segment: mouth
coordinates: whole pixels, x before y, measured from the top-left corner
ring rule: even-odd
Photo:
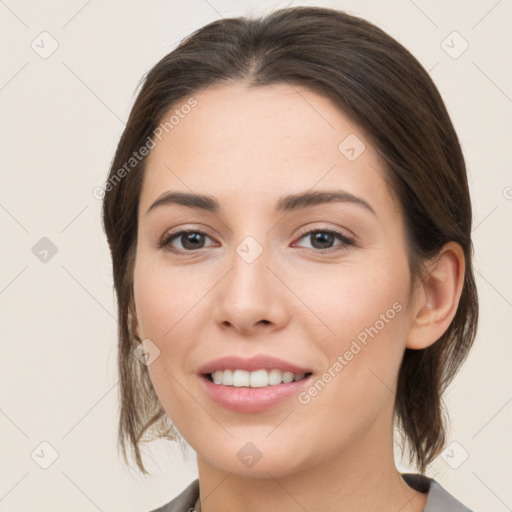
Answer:
[[[262,369],[251,371],[236,369],[227,369],[198,375],[199,383],[207,398],[217,405],[229,411],[239,413],[263,413],[267,410],[285,405],[289,406],[294,403],[289,400],[295,397],[312,383],[313,373],[309,372],[294,373],[290,372],[284,372],[278,369]]]
[[[199,383],[204,392],[206,397],[225,409],[236,412],[249,413],[263,412],[271,408],[286,404],[290,405],[289,399],[311,384],[313,373],[310,369],[267,354],[254,355],[248,358],[232,354],[210,361],[202,366],[198,370]]]

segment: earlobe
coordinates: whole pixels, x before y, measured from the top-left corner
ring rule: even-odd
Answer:
[[[465,271],[465,260],[463,250],[459,244],[451,241],[445,244],[438,255],[428,266],[428,273],[418,290],[415,297],[415,307],[405,346],[411,349],[423,349],[435,343],[447,330],[456,313],[463,287]]]

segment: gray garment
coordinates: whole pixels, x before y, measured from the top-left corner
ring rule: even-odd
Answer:
[[[408,485],[419,492],[429,492],[426,505],[423,512],[473,512],[457,500],[449,493],[435,480],[419,474],[402,474],[403,478]],[[197,478],[181,493],[169,503],[150,512],[194,512],[194,506],[199,496],[199,482]]]

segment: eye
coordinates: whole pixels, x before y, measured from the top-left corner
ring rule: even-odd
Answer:
[[[313,247],[312,248],[319,251],[346,250],[347,246],[353,246],[355,241],[338,231],[330,228],[325,228],[321,229],[311,230],[301,234],[300,239],[309,237]],[[339,244],[337,249],[332,247],[332,243],[337,239],[342,243]]]
[[[176,254],[185,255],[190,254],[206,247],[205,245],[205,238],[212,239],[205,233],[198,230],[183,230],[178,232],[166,235],[162,239],[158,244],[158,248],[165,248]],[[310,230],[302,233],[298,239],[301,239],[309,237],[313,247],[312,248],[318,250],[319,252],[328,251],[346,250],[348,246],[354,245],[354,241],[339,231],[329,228]],[[341,242],[337,247],[332,245],[337,239]],[[181,245],[179,248],[174,245],[177,241]]]
[[[164,247],[177,254],[189,254],[196,251],[195,250],[204,248],[204,238],[210,238],[206,233],[196,230],[183,230],[176,233],[165,236],[158,244],[160,248]],[[172,245],[174,241],[179,241],[183,250],[176,248]]]

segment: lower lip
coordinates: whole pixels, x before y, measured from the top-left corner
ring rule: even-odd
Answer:
[[[211,382],[205,375],[199,375],[200,382],[210,397],[218,404],[227,409],[239,412],[253,413],[266,410],[275,405],[298,393],[303,387],[309,384],[312,377],[311,375],[299,381],[257,388],[228,386]]]

